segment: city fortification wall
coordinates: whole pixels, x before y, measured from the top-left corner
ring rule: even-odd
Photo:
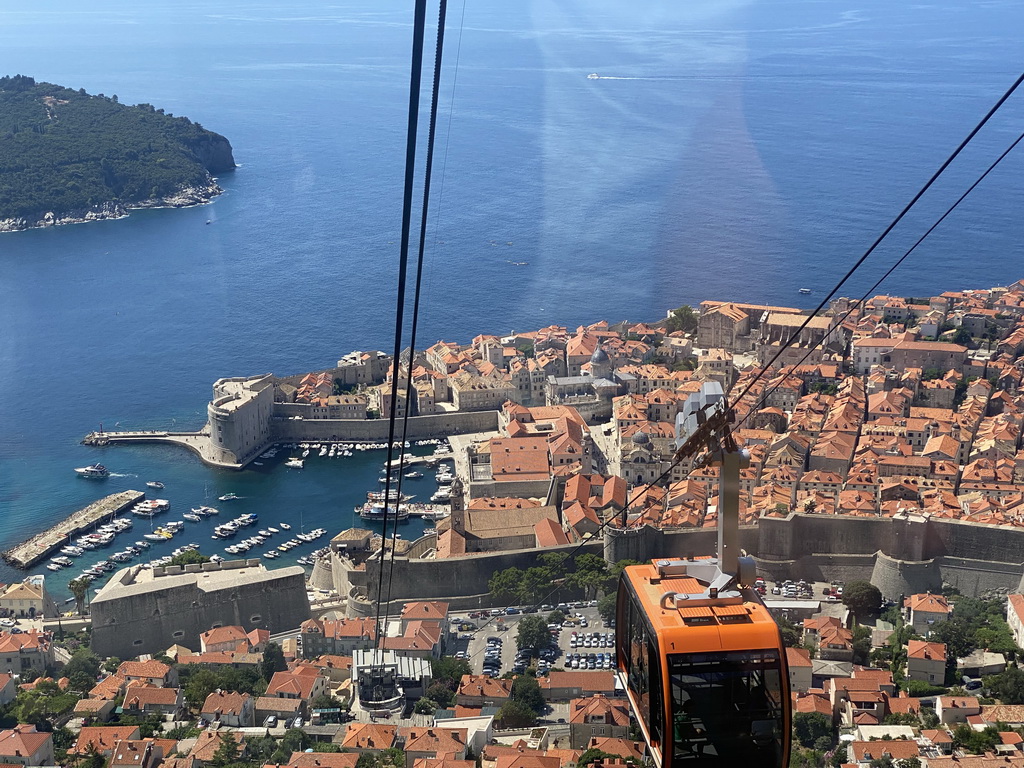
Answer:
[[[292,419],[275,417],[270,420],[271,440],[278,442],[326,441],[356,441],[387,442],[389,423],[387,419]],[[496,431],[498,427],[498,411],[457,412],[409,417],[407,439],[417,439],[478,432]]]
[[[248,630],[259,628],[277,632],[296,627],[311,616],[303,570],[299,565],[267,571],[255,560],[160,569],[148,578],[140,574],[138,567],[124,569],[116,574],[91,603],[92,623],[92,650],[99,655],[129,659],[140,655],[161,653],[174,642],[197,649],[199,635],[213,627],[239,625]]]

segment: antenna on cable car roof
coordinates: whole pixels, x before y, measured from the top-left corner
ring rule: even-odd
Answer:
[[[718,537],[717,558],[686,563],[661,560],[656,563],[660,571],[682,571],[708,585],[708,597],[721,596],[736,584],[750,584],[755,576],[755,567],[751,558],[740,558],[739,529],[740,470],[749,466],[749,452],[737,446],[729,428],[734,413],[728,407],[721,384],[715,380],[703,383],[701,389],[686,401],[676,420],[677,448],[674,461],[681,462],[699,453],[692,466],[719,466]]]

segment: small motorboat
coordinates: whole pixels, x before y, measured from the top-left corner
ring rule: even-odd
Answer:
[[[217,498],[221,501],[226,501],[237,500],[243,498],[233,493],[227,493]]]
[[[158,481],[149,481],[146,483],[147,487],[158,489],[164,489],[166,485],[162,482]]]
[[[291,529],[291,525],[286,523],[281,522],[280,524],[279,522],[279,527],[283,530],[289,530]]]

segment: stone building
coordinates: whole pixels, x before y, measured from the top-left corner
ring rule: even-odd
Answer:
[[[255,560],[147,570],[132,566],[117,572],[91,603],[93,621],[92,648],[98,655],[131,658],[144,654],[157,654],[175,643],[198,646],[199,635],[211,628],[237,624],[248,630],[259,628],[274,632],[298,626],[310,615],[303,568],[299,566],[268,570]]]
[[[211,446],[216,460],[223,463],[242,463],[266,444],[270,437],[270,426],[274,403],[274,383],[271,373],[256,378],[223,378],[216,381],[213,388],[213,399],[208,406],[208,427]]]

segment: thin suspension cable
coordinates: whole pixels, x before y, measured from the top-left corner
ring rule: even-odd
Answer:
[[[391,547],[386,606],[390,607],[397,534],[398,506],[401,502],[404,473],[404,446],[408,440],[408,426],[413,400],[412,372],[414,363],[421,294],[421,289],[428,218],[430,190],[442,60],[447,0],[440,0],[433,78],[425,170],[423,182],[423,191],[412,317],[410,335],[410,350],[406,381],[406,406],[402,424],[401,448],[399,463],[399,473],[396,496],[396,521]],[[390,477],[390,460],[387,473]]]
[[[822,300],[814,310],[792,334],[786,342],[772,357],[761,372],[751,380],[729,407],[734,408],[751,389],[761,377],[799,336],[811,321],[828,303],[864,262],[920,199],[961,152],[1024,80],[1023,72],[995,104],[932,175],[900,212],[859,258],[843,277]]]
[[[444,197],[444,192],[449,148],[459,70],[466,6],[466,0],[463,0],[454,65],[451,97],[449,103],[449,107],[440,179],[434,218],[434,236],[432,246],[432,252],[436,255],[440,241],[439,236],[439,225]],[[428,283],[428,287],[433,285],[433,278],[434,272],[432,271]]]
[[[961,195],[921,236],[862,296],[847,309],[836,325],[841,325],[856,310],[862,307],[868,298],[924,241],[968,196],[1003,160],[1024,138],[1024,132],[1015,139]],[[740,429],[754,413],[764,406],[768,398],[781,384],[781,380],[762,393],[758,402],[753,405],[744,417],[733,429]],[[796,363],[795,367],[802,365],[813,352],[824,341],[824,335],[819,340],[813,343],[801,359]]]
[[[398,399],[398,368],[400,360],[404,313],[406,282],[409,258],[409,247],[415,174],[415,159],[426,12],[426,0],[415,0],[415,7],[409,100],[404,189],[397,295],[396,299],[394,351],[392,365],[392,381],[387,450],[390,464],[390,453],[393,449]],[[380,569],[377,590],[374,664],[377,664],[377,653],[380,649],[383,632],[381,625],[381,597],[383,589],[384,556],[387,543],[387,530],[391,477],[389,472],[385,486],[384,501],[384,514]],[[396,501],[394,524],[397,532],[398,507]],[[385,612],[384,621],[388,618]]]

